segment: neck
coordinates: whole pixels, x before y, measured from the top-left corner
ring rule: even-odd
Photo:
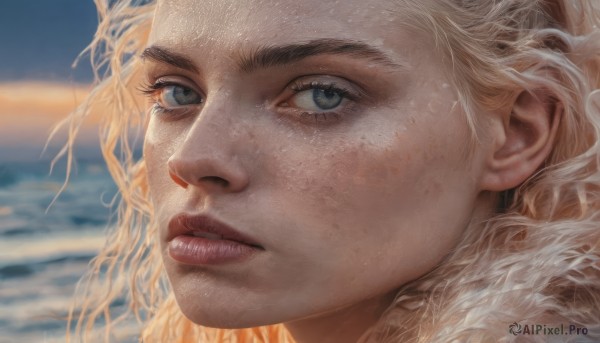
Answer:
[[[372,326],[377,322],[383,313],[389,306],[392,302],[396,294],[397,290],[392,291],[392,292],[346,307],[284,324],[286,328],[293,337],[296,343],[337,343],[342,342],[353,343],[358,342],[361,336]]]

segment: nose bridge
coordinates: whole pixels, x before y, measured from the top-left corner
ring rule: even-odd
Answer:
[[[233,125],[232,114],[232,107],[221,103],[211,102],[213,103],[207,103],[187,134],[185,141],[190,141],[191,144],[196,145],[195,140],[199,143],[207,141],[211,142],[223,140],[223,143],[229,141],[227,135],[228,129]],[[211,146],[217,150],[222,150],[232,144],[221,144],[219,146],[209,145],[207,146]]]
[[[201,112],[196,118],[185,137],[179,144],[168,161],[169,171],[174,181],[185,187],[192,185],[205,188],[217,186],[231,190],[242,190],[248,182],[248,174],[242,165],[236,149],[238,137],[234,137],[231,133],[235,131],[236,104],[230,101],[226,94],[221,94],[206,102]]]

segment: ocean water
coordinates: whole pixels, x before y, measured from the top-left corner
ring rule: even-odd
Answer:
[[[108,204],[116,193],[116,188],[102,162],[97,161],[78,162],[76,170],[67,187],[50,208],[49,206],[63,184],[65,176],[64,167],[59,167],[49,176],[49,162],[0,163],[0,343],[57,342],[64,341],[66,326],[65,318],[76,283],[84,272],[88,263],[102,245],[104,232],[108,226],[110,210]]]

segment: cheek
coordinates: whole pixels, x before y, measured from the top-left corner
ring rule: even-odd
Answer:
[[[286,165],[291,166],[279,172],[280,180],[290,192],[285,193],[287,213],[303,224],[296,240],[311,242],[302,253],[314,256],[330,275],[337,275],[336,282],[349,282],[356,274],[373,274],[373,278],[364,278],[365,282],[381,279],[381,272],[392,277],[391,284],[400,284],[427,272],[451,248],[462,230],[472,208],[472,194],[465,164],[461,157],[461,142],[466,135],[461,134],[460,125],[455,128],[449,123],[428,122],[425,115],[416,120],[409,119],[406,127],[382,125],[362,134],[347,134],[337,140],[326,140],[323,135],[313,141],[323,148],[308,154],[297,153],[286,157]]]
[[[143,152],[143,156],[146,166],[148,177],[148,183],[153,199],[166,192],[166,187],[173,183],[168,177],[167,162],[174,152],[179,140],[182,135],[162,125],[157,125],[155,118],[150,118],[144,139]]]
[[[354,135],[349,134],[337,140],[313,139],[321,149],[298,149],[294,155],[286,157],[286,161],[275,162],[275,165],[285,166],[276,173],[282,185],[289,191],[289,196],[301,195],[303,205],[299,208],[306,207],[320,218],[344,226],[351,224],[370,222],[372,227],[402,210],[408,204],[413,206],[434,187],[438,193],[442,190],[439,172],[444,166],[444,156],[437,155],[440,149],[436,148],[444,143],[433,140],[426,134],[409,134],[405,129],[389,130],[378,128],[371,134]]]

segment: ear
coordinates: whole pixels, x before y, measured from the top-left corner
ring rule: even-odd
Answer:
[[[562,103],[541,90],[533,93],[524,91],[519,94],[513,104],[512,109],[502,120],[497,122],[501,127],[497,130],[491,130],[497,133],[495,139],[496,144],[491,151],[487,159],[481,181],[481,189],[492,191],[502,191],[515,188],[536,172],[551,152],[558,128],[563,108]]]

